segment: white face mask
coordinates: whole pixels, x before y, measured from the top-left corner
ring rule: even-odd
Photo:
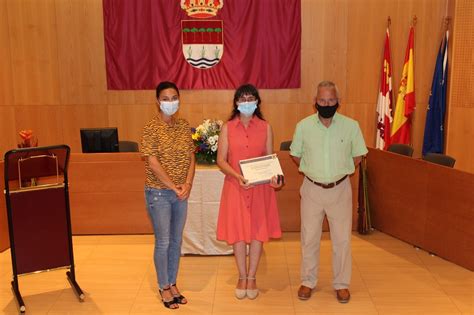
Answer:
[[[238,107],[238,109],[242,115],[247,116],[247,117],[252,116],[255,111],[256,110],[258,101],[253,101],[249,102],[245,102],[237,103]]]
[[[174,100],[176,101],[161,101],[159,102],[161,111],[166,115],[169,116],[171,116],[176,113],[179,107],[179,100]]]

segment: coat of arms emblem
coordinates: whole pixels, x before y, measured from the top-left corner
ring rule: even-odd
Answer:
[[[190,20],[181,20],[182,44],[182,48],[184,56],[187,62],[195,68],[204,69],[210,68],[218,64],[222,57],[224,48],[223,41],[223,20],[209,19],[217,15],[219,9],[223,8],[223,0],[181,0],[181,8],[186,11],[189,17],[198,19]]]

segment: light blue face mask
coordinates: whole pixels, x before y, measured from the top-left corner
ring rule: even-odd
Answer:
[[[179,100],[175,100],[177,101],[160,101],[160,108],[163,113],[168,116],[171,116],[176,113],[179,107]]]
[[[251,102],[247,102],[237,103],[239,112],[245,116],[252,116],[255,111],[256,110],[258,101],[253,101]]]

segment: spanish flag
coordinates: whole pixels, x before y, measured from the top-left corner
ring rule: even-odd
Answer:
[[[406,51],[405,60],[396,104],[394,117],[391,130],[391,143],[410,144],[411,115],[415,109],[416,104],[415,99],[414,72],[414,27],[412,26],[410,30],[408,44]]]

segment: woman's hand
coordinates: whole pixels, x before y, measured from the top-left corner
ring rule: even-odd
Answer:
[[[283,180],[281,178],[280,182],[278,182],[278,178],[277,176],[273,176],[270,183],[270,186],[274,188],[275,189],[281,188],[283,184]]]
[[[182,194],[183,190],[182,185],[174,185],[174,186],[170,188],[175,192],[178,198],[181,199],[180,197]]]
[[[180,200],[184,200],[188,198],[190,194],[192,186],[190,183],[185,183],[183,184],[177,185],[176,187],[178,191],[178,192],[175,191],[177,195]]]
[[[248,189],[253,187],[253,185],[251,185],[247,182],[249,181],[245,179],[242,175],[238,175],[237,179],[238,179],[240,186],[244,188],[244,189]]]

